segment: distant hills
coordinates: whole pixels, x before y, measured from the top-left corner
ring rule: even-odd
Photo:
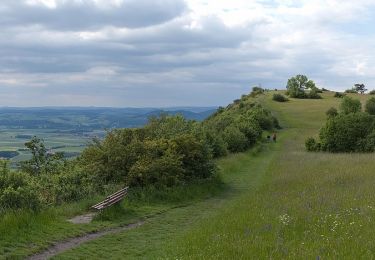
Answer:
[[[160,108],[117,108],[95,107],[34,107],[30,108],[10,107],[0,107],[0,128],[5,129],[50,129],[59,130],[82,131],[89,131],[103,129],[136,127],[143,126],[147,121],[150,116],[157,116],[163,113],[175,115],[180,114],[189,119],[201,121],[216,111],[216,107],[182,107]]]

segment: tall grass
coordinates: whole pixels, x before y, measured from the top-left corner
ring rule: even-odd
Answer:
[[[171,243],[166,255],[181,259],[199,258],[204,259],[254,258],[299,259],[322,259],[326,258],[347,259],[356,259],[361,258],[370,259],[375,257],[375,248],[373,242],[375,238],[375,196],[374,192],[375,182],[374,170],[375,166],[375,154],[344,154],[306,153],[302,144],[306,137],[318,131],[324,120],[324,111],[337,102],[326,94],[325,99],[317,101],[313,100],[292,100],[288,103],[276,105],[268,100],[264,101],[282,116],[283,122],[290,129],[284,132],[282,149],[267,171],[267,182],[255,193],[249,193],[236,200],[228,207],[221,210],[217,217],[201,222],[188,232],[179,240]]]

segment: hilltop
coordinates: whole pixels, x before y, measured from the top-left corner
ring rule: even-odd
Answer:
[[[374,161],[373,153],[354,154],[342,153],[330,154],[321,152],[317,153],[307,152],[304,144],[307,137],[316,136],[326,119],[326,111],[331,107],[338,107],[342,99],[335,98],[333,92],[321,93],[322,99],[291,99],[283,103],[272,101],[272,95],[276,92],[267,92],[247,100],[247,104],[255,102],[267,109],[279,119],[282,129],[278,131],[278,142],[270,143],[264,138],[269,132],[263,132],[263,138],[249,150],[216,159],[221,177],[220,184],[213,182],[190,186],[173,192],[174,199],[165,204],[165,194],[155,193],[160,199],[151,198],[136,205],[129,201],[125,201],[118,207],[109,210],[89,224],[80,227],[87,231],[108,225],[122,225],[137,220],[146,212],[150,217],[143,226],[130,231],[103,237],[61,254],[59,258],[101,257],[120,258],[187,258],[230,259],[235,255],[239,258],[274,258],[278,259],[299,258],[374,258],[371,242],[374,238],[375,198],[373,191],[375,181],[373,177]],[[49,211],[48,228],[38,220],[41,216],[33,217],[44,234],[55,231],[54,235],[44,235],[44,240],[61,237],[56,230],[66,230],[69,236],[74,236],[80,233],[78,226],[64,222],[64,218],[71,216],[83,211],[84,207],[82,203],[74,207],[64,207],[63,215],[59,208]],[[242,107],[238,102],[226,108],[224,114]],[[369,95],[347,94],[364,102]],[[20,252],[16,244],[11,251]],[[181,200],[181,192],[189,200]],[[7,222],[3,220],[0,227],[4,227]],[[23,219],[28,219],[31,215],[24,215]],[[37,231],[33,236],[39,239]],[[49,244],[45,240],[42,245]],[[27,227],[33,231],[33,226]],[[22,226],[20,220],[17,225]]]

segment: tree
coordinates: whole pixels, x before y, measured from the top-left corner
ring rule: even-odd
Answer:
[[[357,93],[365,94],[363,93],[367,91],[367,89],[366,89],[364,84],[355,84],[353,88]]]
[[[366,112],[372,115],[375,115],[375,97],[370,98],[366,103],[365,108],[365,110]]]
[[[30,141],[25,143],[25,146],[30,149],[32,155],[31,159],[27,161],[21,162],[21,169],[33,175],[39,175],[42,173],[55,173],[60,165],[64,164],[65,162],[64,158],[64,154],[59,152],[57,153],[49,153],[44,144],[43,140],[34,136]]]
[[[340,109],[343,114],[356,113],[361,111],[362,107],[360,100],[354,99],[350,97],[345,96],[343,99],[341,104],[340,105]]]
[[[288,78],[287,89],[288,93],[290,97],[295,98],[305,98],[306,96],[305,90],[316,90],[317,88],[314,82],[313,81],[308,79],[307,76],[303,75],[298,75],[289,79]]]

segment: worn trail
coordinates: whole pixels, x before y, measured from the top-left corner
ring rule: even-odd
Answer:
[[[40,253],[31,256],[26,259],[33,260],[38,260],[47,259],[65,251],[71,249],[80,245],[84,243],[98,238],[107,235],[114,234],[122,232],[136,228],[144,224],[146,221],[140,221],[135,223],[134,223],[121,227],[109,229],[102,231],[100,231],[93,233],[86,234],[82,236],[73,238],[62,242],[59,242],[50,247],[46,250]]]

